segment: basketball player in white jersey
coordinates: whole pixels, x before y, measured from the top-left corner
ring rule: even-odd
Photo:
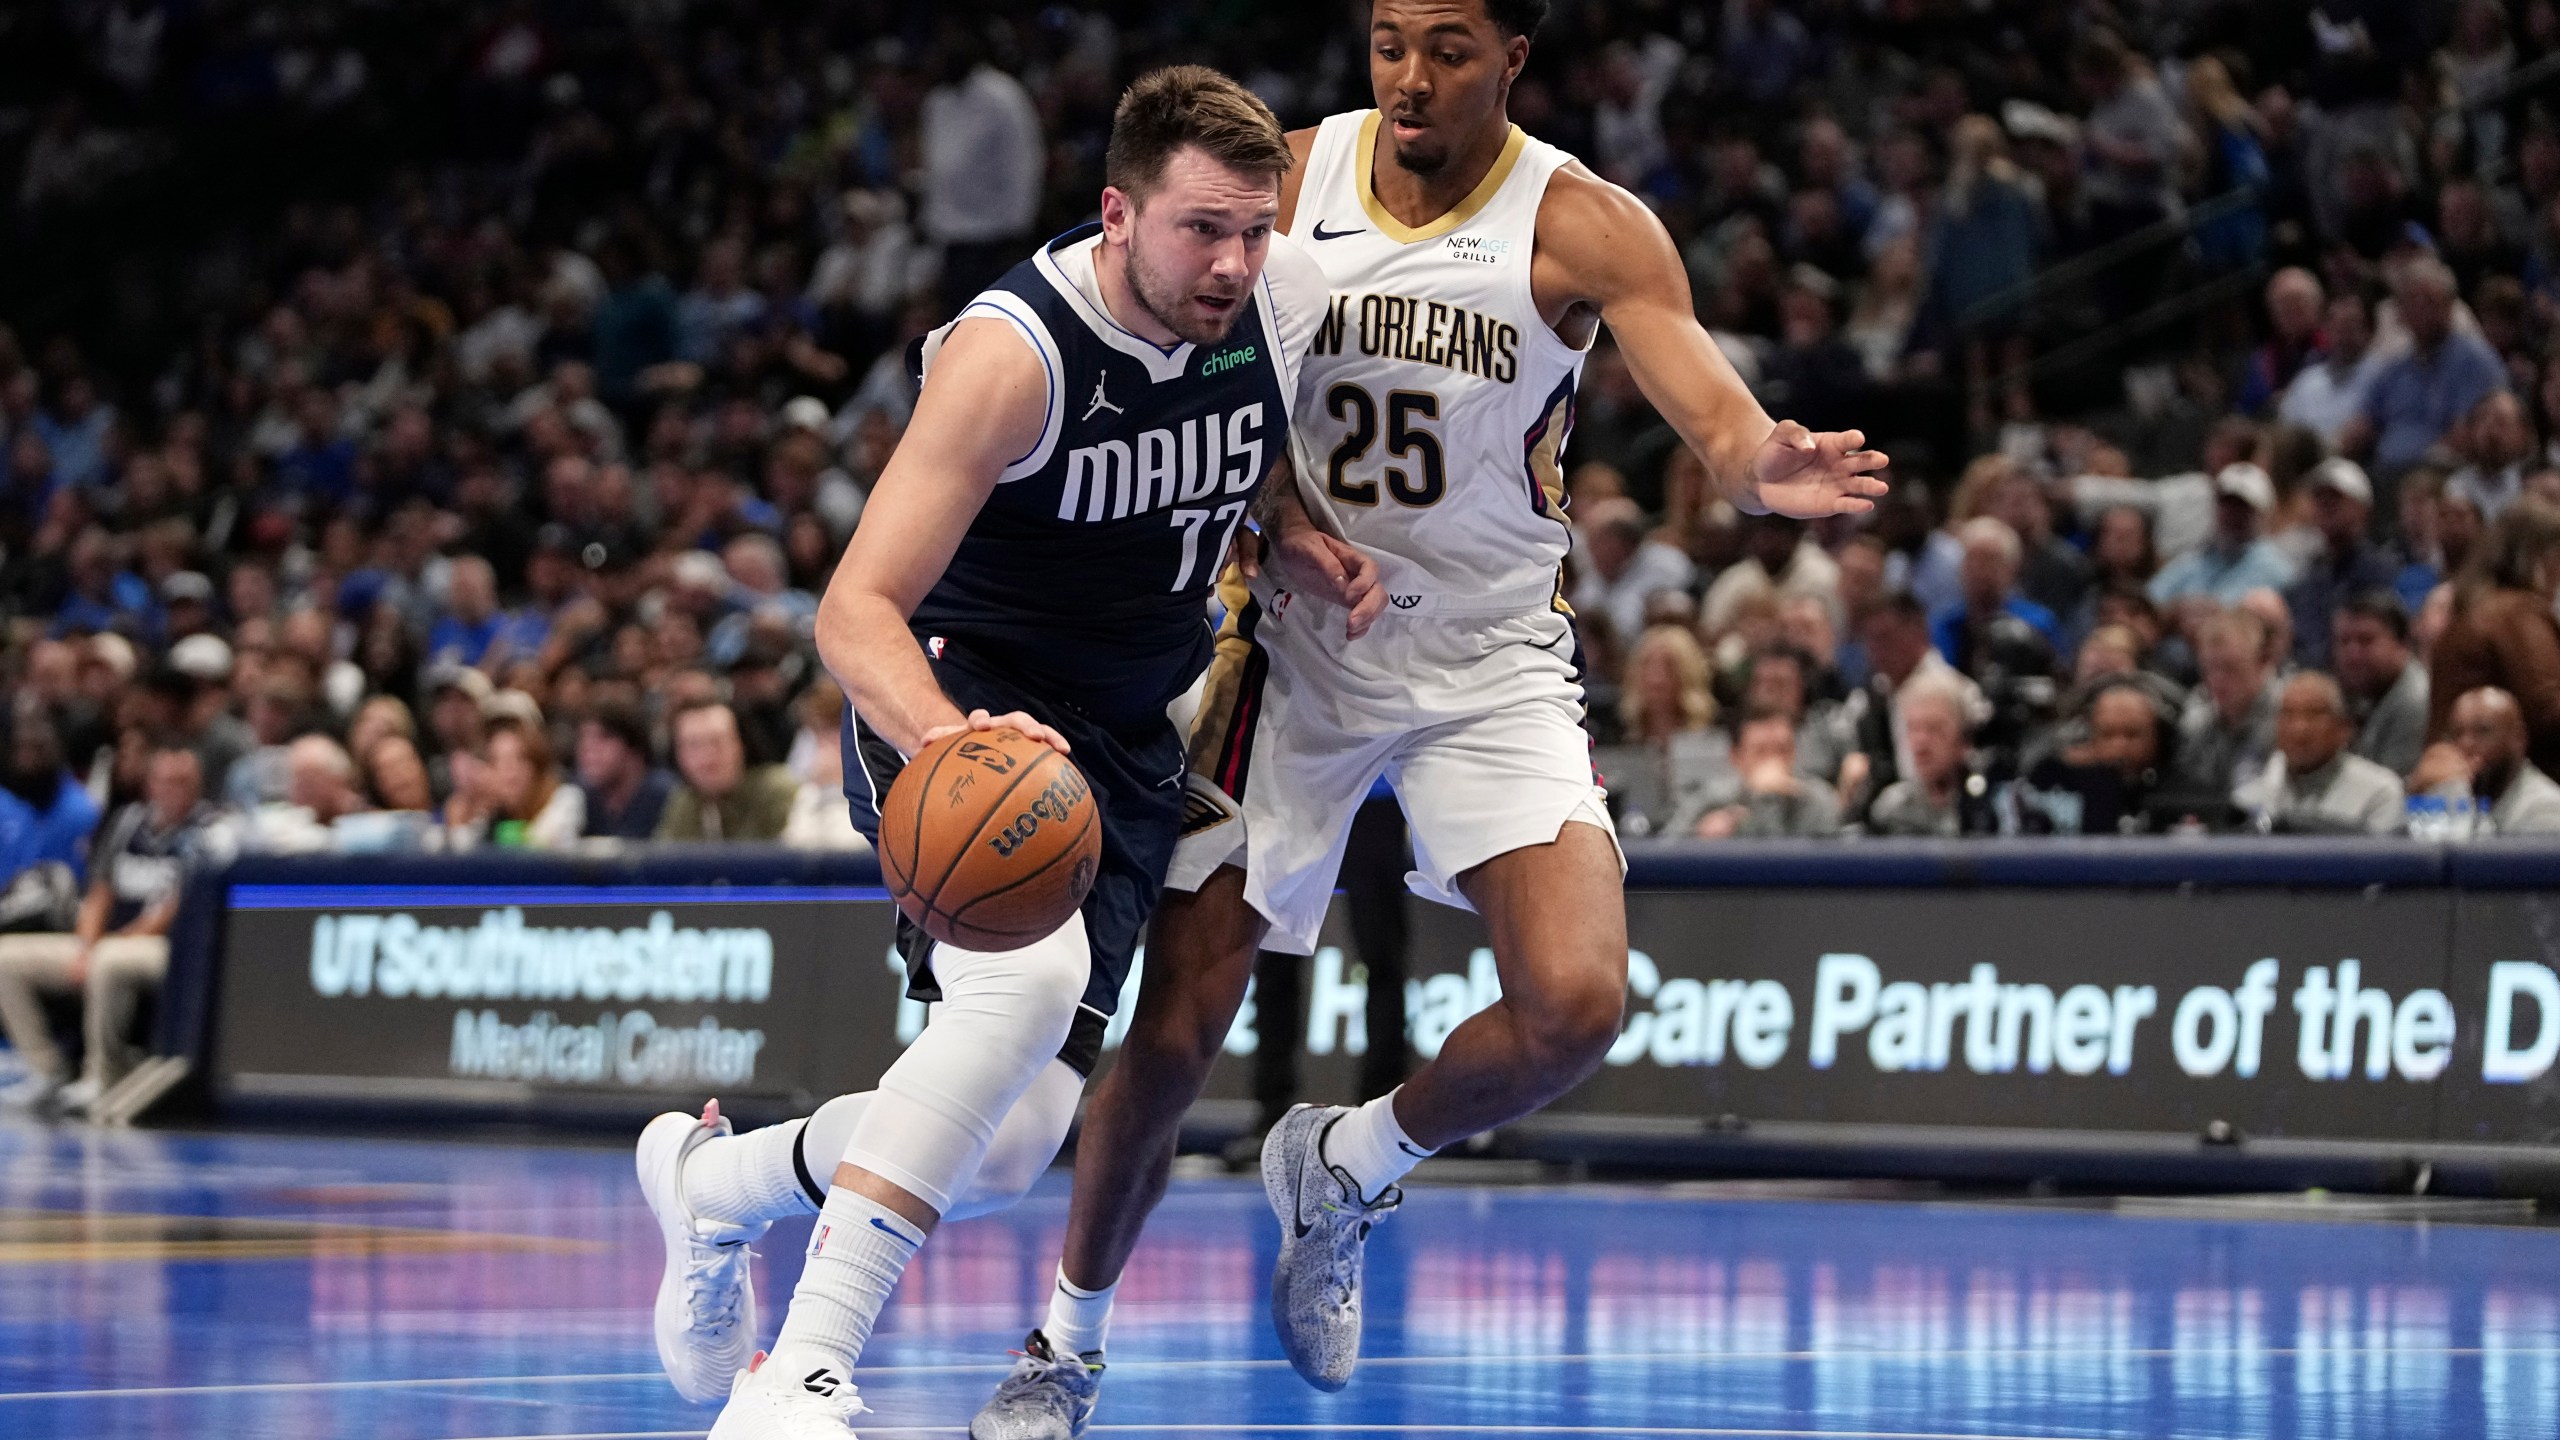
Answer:
[[[1064,1256],[1048,1316],[972,1429],[977,1440],[1065,1440],[1090,1420],[1113,1288],[1168,1174],[1175,1134],[1240,1006],[1257,946],[1311,951],[1328,904],[1353,812],[1381,774],[1394,785],[1411,826],[1418,894],[1478,911],[1491,937],[1503,997],[1461,1025],[1405,1086],[1364,1106],[1293,1109],[1266,1138],[1261,1169],[1282,1229],[1271,1311],[1292,1364],[1319,1389],[1340,1389],[1358,1357],[1362,1243],[1412,1166],[1438,1149],[1538,1109],[1589,1075],[1618,1034],[1626,980],[1623,862],[1589,759],[1570,621],[1557,593],[1568,542],[1560,464],[1582,359],[1605,322],[1646,394],[1741,510],[1811,517],[1871,510],[1884,460],[1855,431],[1817,436],[1763,413],[1696,319],[1679,253],[1641,201],[1509,124],[1504,109],[1545,0],[1374,0],[1369,55],[1377,110],[1336,116],[1289,139],[1300,161],[1283,188],[1282,225],[1328,273],[1332,309],[1303,362],[1292,430],[1296,483],[1262,521],[1271,556],[1224,636],[1192,738],[1193,811],[1154,925],[1133,1028],[1088,1111]],[[1344,541],[1375,561],[1344,565]]]

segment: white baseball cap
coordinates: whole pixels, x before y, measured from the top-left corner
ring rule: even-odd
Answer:
[[[2227,465],[2214,477],[2218,495],[2242,499],[2263,515],[2272,510],[2276,501],[2272,480],[2262,468],[2253,463],[2243,461]]]
[[[2345,497],[2367,505],[2373,504],[2374,492],[2367,472],[2353,460],[2335,456],[2310,470],[2307,480],[2311,488],[2332,490]]]

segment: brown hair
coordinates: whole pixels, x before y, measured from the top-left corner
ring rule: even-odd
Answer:
[[[493,750],[496,739],[502,735],[513,736],[522,747],[534,776],[532,787],[522,800],[505,811],[501,818],[528,822],[539,816],[562,784],[549,739],[543,727],[510,714],[491,719],[483,745],[484,754]]]
[[[1294,163],[1280,124],[1264,102],[1228,76],[1202,65],[1173,65],[1150,71],[1131,85],[1117,104],[1105,158],[1106,182],[1140,203],[1158,181],[1171,158],[1185,146],[1195,146],[1212,158],[1240,170],[1283,175]]]
[[[2511,505],[2474,546],[2454,589],[2456,613],[2464,612],[2492,592],[2500,590],[2539,591],[2540,569],[2547,558],[2560,549],[2560,510],[2538,499],[2524,498]]]

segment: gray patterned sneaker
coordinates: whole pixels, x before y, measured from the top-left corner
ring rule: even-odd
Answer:
[[[1085,1431],[1097,1401],[1099,1381],[1104,1367],[1097,1352],[1059,1359],[1040,1329],[1029,1333],[1017,1365],[970,1423],[970,1440],[1071,1440]]]
[[[1401,1204],[1401,1191],[1392,1186],[1374,1201],[1363,1202],[1357,1183],[1347,1172],[1323,1162],[1321,1137],[1350,1107],[1300,1106],[1293,1107],[1268,1134],[1260,1158],[1266,1195],[1281,1225],[1281,1241],[1271,1286],[1271,1318],[1288,1357],[1302,1378],[1327,1393],[1344,1388],[1358,1359],[1361,1330],[1364,1243],[1374,1223]]]

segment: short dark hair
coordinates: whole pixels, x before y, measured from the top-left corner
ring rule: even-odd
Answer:
[[[618,699],[608,699],[597,704],[586,717],[586,723],[592,724],[622,743],[645,760],[653,757],[650,730],[646,716],[637,704]]]
[[[1483,0],[1488,18],[1506,35],[1533,38],[1551,10],[1549,0]]]
[[[1909,624],[1926,628],[1930,622],[1926,605],[1906,590],[1895,590],[1875,599],[1865,606],[1856,621],[1861,625],[1876,618],[1890,618]]]
[[[2406,605],[2395,592],[2383,589],[2367,589],[2350,597],[2339,610],[2340,619],[2351,616],[2368,619],[2384,625],[2403,644],[2408,642],[2410,631],[2410,618]]]
[[[695,713],[716,710],[729,715],[736,724],[736,711],[727,701],[715,698],[698,698],[679,704],[668,716],[668,728],[671,739],[683,719]]]
[[[1189,145],[1236,169],[1284,175],[1294,162],[1279,122],[1266,104],[1236,81],[1211,68],[1195,65],[1171,65],[1148,72],[1131,85],[1118,102],[1105,157],[1106,183],[1139,201],[1161,178],[1166,165],[1178,151]]]

